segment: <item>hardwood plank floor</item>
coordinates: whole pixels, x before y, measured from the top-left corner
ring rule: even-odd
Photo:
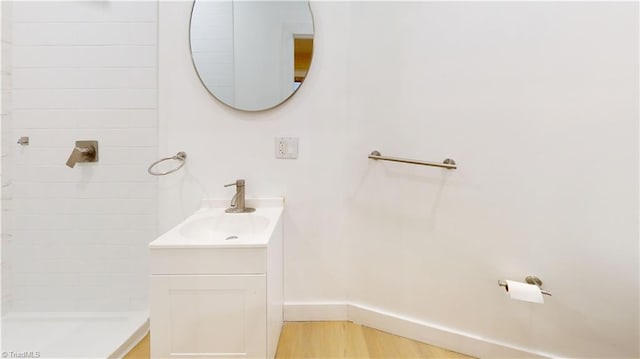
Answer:
[[[472,357],[405,338],[360,325],[349,322],[289,322],[284,325],[280,339],[276,358],[281,359],[316,358],[417,358],[472,358]]]
[[[472,357],[398,336],[360,325],[349,322],[333,321],[329,322],[286,322],[283,327],[275,359],[334,358],[391,358],[395,359],[406,358],[455,358],[466,359]],[[150,359],[150,338],[148,334],[124,359]]]
[[[130,352],[123,357],[123,359],[150,359],[150,333],[148,333]]]

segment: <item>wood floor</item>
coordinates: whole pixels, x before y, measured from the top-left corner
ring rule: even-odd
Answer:
[[[472,358],[467,356],[440,348],[349,322],[287,322],[284,326],[281,334],[276,359],[296,358]]]
[[[396,359],[405,358],[473,358],[468,356],[370,328],[349,322],[339,322],[289,322],[285,323],[281,334],[276,357],[278,359],[321,358],[392,358]],[[149,334],[123,359],[150,359]]]
[[[150,334],[147,334],[128,354],[123,357],[123,359],[150,359]]]

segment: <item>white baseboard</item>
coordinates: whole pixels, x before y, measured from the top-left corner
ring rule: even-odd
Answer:
[[[348,315],[348,303],[318,303],[314,302],[296,303],[289,302],[284,304],[284,321],[345,321],[349,320]]]
[[[145,336],[149,333],[150,325],[149,318],[131,335],[131,337],[111,354],[108,358],[123,358],[127,354],[139,343],[143,340]]]
[[[343,320],[350,321],[390,333],[452,350],[457,352],[482,358],[557,358],[558,356],[501,342],[488,338],[435,324],[417,320],[356,303],[339,303],[298,302],[296,303],[284,303],[284,321],[328,321]]]

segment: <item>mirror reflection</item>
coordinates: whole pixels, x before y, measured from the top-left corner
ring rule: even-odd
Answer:
[[[225,104],[237,109],[249,111],[257,111],[272,108],[287,100],[298,88],[305,79],[309,70],[312,58],[314,29],[312,15],[308,1],[227,1],[195,0],[192,12],[190,30],[190,41],[193,63],[202,82],[212,95]]]

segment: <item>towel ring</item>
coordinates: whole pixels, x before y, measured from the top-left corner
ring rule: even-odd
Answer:
[[[170,174],[177,171],[183,167],[186,161],[187,156],[185,152],[180,151],[174,156],[161,159],[151,164],[148,169],[148,173],[155,176],[161,176],[165,175]],[[162,162],[168,160],[176,160],[180,161],[179,166],[171,170],[164,172],[156,172],[152,171],[153,167]]]

